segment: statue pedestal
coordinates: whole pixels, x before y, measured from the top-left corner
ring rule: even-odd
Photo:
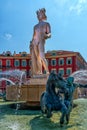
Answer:
[[[40,99],[41,95],[46,89],[46,84],[48,77],[48,75],[44,75],[45,74],[41,75],[36,75],[32,77],[29,81],[29,84],[27,85],[22,85],[21,87],[17,86],[8,86],[6,89],[6,98],[7,100],[18,101],[24,101],[28,104],[26,105],[33,106],[40,106]],[[20,89],[20,94],[18,98],[18,93]]]
[[[31,78],[29,83],[28,90],[27,103],[28,105],[33,106],[40,106],[40,99],[41,95],[46,89],[46,84],[48,77],[48,75],[43,74],[41,75],[36,75]]]
[[[30,79],[29,84],[32,85],[37,85],[35,84],[41,85],[45,84],[45,86],[49,75],[43,74],[40,75],[35,75]]]

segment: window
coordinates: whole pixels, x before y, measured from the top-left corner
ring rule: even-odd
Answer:
[[[72,68],[67,68],[66,70],[66,74],[69,75],[72,73]]]
[[[56,66],[56,59],[52,59],[51,61],[51,65],[54,66]]]
[[[21,66],[20,65],[20,64],[19,60],[15,60],[14,62],[14,66],[17,67]]]
[[[84,65],[78,60],[76,60],[76,65],[79,67],[77,68],[84,69]]]
[[[6,66],[10,66],[11,65],[11,61],[10,60],[6,60]]]
[[[56,69],[51,69],[51,72],[57,73]]]
[[[7,56],[11,56],[11,52],[9,51],[7,51],[5,55]]]
[[[26,67],[27,65],[27,64],[26,60],[22,60],[22,67]]]
[[[64,69],[60,68],[62,69],[59,69],[58,73],[62,73],[60,74],[64,75]]]
[[[70,57],[71,58],[67,58],[66,63],[67,65],[71,65],[72,63],[72,58]]]
[[[60,58],[58,62],[59,66],[64,65],[64,58]]]
[[[25,52],[20,52],[20,53],[22,57],[26,57],[27,55],[27,53]]]
[[[29,60],[29,66],[31,66],[32,62],[33,61]]]
[[[56,56],[57,55],[56,52],[52,52],[52,56]]]
[[[2,60],[0,60],[0,68],[2,65]]]

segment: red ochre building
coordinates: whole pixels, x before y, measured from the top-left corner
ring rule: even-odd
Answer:
[[[79,52],[68,51],[62,50],[54,51],[55,50],[51,51],[47,51],[47,53],[45,55],[46,58],[48,63],[49,72],[54,71],[58,73],[58,72],[62,73],[63,77],[67,77],[72,73],[76,71],[81,69],[85,69],[87,68],[87,64],[85,60]],[[25,52],[21,52],[18,54],[17,55],[15,51],[14,54],[10,54],[12,53],[9,51],[6,52],[2,52],[4,53],[0,54],[0,71],[2,72],[7,70],[11,70],[18,69],[26,72],[27,79],[28,78],[32,77],[31,76],[31,58],[30,54],[28,54]],[[44,69],[43,68],[43,73],[45,73]]]

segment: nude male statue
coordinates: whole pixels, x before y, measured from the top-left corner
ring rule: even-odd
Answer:
[[[37,17],[39,21],[39,23],[34,26],[34,31],[32,40],[30,44],[30,50],[32,62],[32,75],[42,74],[42,66],[43,66],[45,71],[47,72],[45,73],[49,73],[47,62],[45,56],[45,50],[44,45],[45,47],[45,41],[46,39],[51,37],[51,29],[50,24],[46,22],[47,16],[46,18],[45,12],[47,11],[43,8],[44,9],[40,9],[35,13],[37,13]]]

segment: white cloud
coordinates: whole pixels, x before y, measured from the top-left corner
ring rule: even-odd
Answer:
[[[8,33],[6,33],[5,32],[4,37],[6,40],[10,40],[12,38],[12,34]]]
[[[79,3],[83,4],[81,3],[87,3],[87,0],[79,0]]]
[[[84,12],[86,5],[87,7],[87,0],[78,0],[78,2],[71,6],[70,7],[69,9],[71,13],[73,11],[77,13],[77,15],[80,15],[83,10]]]
[[[58,5],[62,7],[63,6],[67,3],[71,1],[69,0],[54,0],[54,2]]]
[[[78,4],[79,5],[72,6],[68,9],[71,11],[75,11],[78,15],[82,12],[82,6]]]
[[[76,1],[72,0],[54,0],[56,4],[56,6],[60,7],[61,10],[64,9],[66,13],[67,11],[68,13],[70,12],[77,13],[75,14],[80,15],[83,11],[87,9],[87,0],[74,0]]]

